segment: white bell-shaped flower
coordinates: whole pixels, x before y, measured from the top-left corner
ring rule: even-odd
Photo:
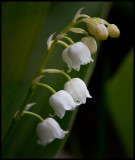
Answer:
[[[50,104],[54,110],[56,115],[60,117],[61,118],[63,118],[64,114],[65,116],[65,111],[68,110],[74,110],[76,106],[80,105],[80,103],[75,103],[72,97],[68,92],[64,90],[61,90],[57,92],[50,97],[49,102]]]
[[[57,122],[52,118],[48,118],[46,119],[42,122],[41,122],[37,125],[37,129],[36,129],[38,137],[39,137],[38,144],[45,145],[48,143],[50,143],[56,138],[60,139],[64,138],[65,134],[66,134],[69,132],[67,131],[62,130]]]
[[[79,102],[83,104],[86,103],[86,98],[92,98],[87,89],[86,85],[81,79],[77,78],[74,78],[70,80],[71,81],[66,82],[64,86],[64,90],[65,90],[71,94],[75,102]]]
[[[71,71],[72,68],[78,71],[80,70],[80,65],[84,65],[91,62],[92,61],[93,63],[93,59],[91,58],[91,54],[89,49],[85,44],[81,42],[78,42],[76,43],[72,45],[71,45],[62,52],[62,58],[65,63],[66,63],[69,68],[68,72],[72,72]]]

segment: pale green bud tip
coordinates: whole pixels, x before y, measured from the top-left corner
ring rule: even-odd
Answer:
[[[78,18],[81,12],[84,8],[85,7],[83,7],[79,9],[76,14],[73,20],[73,22],[77,22],[76,21]]]
[[[88,36],[90,37],[84,37],[80,40],[89,48],[91,55],[96,53],[97,51],[97,44],[95,38]]]
[[[31,104],[27,104],[25,110],[26,111],[28,111],[32,106],[36,104],[37,103],[29,103]]]
[[[47,41],[47,45],[48,49],[50,48],[53,41],[52,40],[53,36],[55,33],[55,32],[51,35],[50,36]]]
[[[40,80],[43,76],[44,78],[43,74],[42,76],[37,76],[39,77],[34,78],[31,84],[31,88],[34,88],[36,85],[35,84],[40,82]]]
[[[98,24],[95,28],[94,33],[94,37],[95,35],[96,39],[101,40],[106,40],[108,37],[108,31],[105,25],[103,24]]]
[[[107,28],[108,32],[110,37],[115,38],[119,37],[120,33],[120,31],[116,25],[114,24],[110,24]]]

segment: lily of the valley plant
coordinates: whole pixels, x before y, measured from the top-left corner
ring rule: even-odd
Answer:
[[[77,11],[77,12],[71,23],[66,27],[53,39],[54,33],[48,38],[47,42],[47,46],[46,53],[41,63],[31,84],[29,90],[28,94],[24,102],[20,108],[16,113],[13,118],[12,124],[3,143],[6,144],[6,142],[11,133],[13,133],[16,125],[24,114],[31,115],[39,119],[40,122],[37,124],[37,128],[36,130],[38,138],[37,143],[44,146],[45,145],[52,142],[56,138],[60,139],[64,138],[69,131],[64,131],[56,121],[53,117],[57,115],[62,121],[62,119],[67,111],[70,110],[75,111],[76,107],[86,103],[86,98],[92,98],[89,92],[85,83],[81,79],[76,77],[72,78],[66,73],[62,70],[56,69],[46,69],[45,67],[46,63],[56,44],[62,44],[65,48],[61,54],[61,58],[66,64],[68,69],[67,72],[71,72],[72,69],[79,71],[81,66],[81,65],[85,65],[89,63],[94,63],[94,58],[93,60],[92,55],[96,53],[97,49],[97,45],[96,40],[106,40],[108,36],[115,38],[119,37],[120,32],[115,24],[110,24],[106,21],[100,18],[96,17],[92,18],[85,14],[81,14],[82,8]],[[46,88],[50,90],[52,94],[48,100],[50,105],[54,111],[54,115],[52,116],[49,112],[48,115],[49,117],[43,118],[37,114],[29,111],[29,108],[36,103],[30,103],[31,98],[37,86],[41,86]],[[45,73],[53,73],[62,74],[67,77],[67,81],[64,85],[64,89],[57,92],[50,86],[46,84],[39,82]],[[84,34],[84,36],[79,42],[75,42],[69,37],[67,35],[68,31],[80,34]],[[88,31],[81,28],[75,28],[75,26],[80,23],[86,23]],[[65,39],[69,41],[70,45],[69,45],[60,39]]]

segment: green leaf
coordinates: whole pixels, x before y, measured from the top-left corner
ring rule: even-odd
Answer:
[[[116,72],[107,83],[106,88],[106,96],[108,104],[108,110],[113,123],[115,127],[120,140],[124,146],[125,147],[125,151],[127,155],[128,158],[133,158],[133,48],[126,56],[125,58]]]
[[[54,32],[58,33],[67,25],[71,22],[75,14],[80,7],[85,7],[82,13],[86,13],[90,16],[98,16],[102,18],[106,18],[111,3],[95,2],[52,2],[50,6],[50,2],[3,2],[2,5],[2,138],[4,138],[9,127],[13,116],[20,107],[26,96],[30,82],[32,81],[37,69],[43,58],[45,53],[47,39]],[[13,135],[7,145],[3,154],[3,158],[52,158],[57,155],[68,137],[68,135],[62,140],[57,139],[50,144],[44,147],[37,144],[36,125],[37,127],[38,120],[28,116],[23,116],[19,122]],[[46,89],[39,86],[36,91],[31,101],[37,103],[30,110],[38,114],[44,118],[48,118],[49,114],[54,112],[48,103],[51,92]],[[68,71],[66,64],[62,61],[61,54],[64,46],[57,45],[54,49],[45,68],[54,68]],[[79,77],[88,84],[96,63],[98,53],[92,57],[95,62],[88,65],[82,66],[80,72],[75,71],[73,70],[70,74],[71,78]],[[46,74],[44,78],[42,78],[41,82],[48,84],[57,91],[63,89],[64,83],[68,80],[62,75],[51,74]],[[63,129],[70,131],[76,115],[77,113],[77,108],[76,111],[67,111],[66,114],[62,120],[55,116],[55,118]],[[79,41],[82,36],[71,33],[69,35],[75,41]],[[85,23],[80,25],[86,29],[87,29]]]
[[[3,105],[2,112],[2,122],[3,124],[7,124],[6,126],[2,125],[2,129],[4,136],[8,126],[10,114],[13,115],[16,109],[17,111],[18,106],[15,107],[15,110],[14,109],[15,98],[20,84],[19,84],[23,75],[26,65],[31,55],[39,34],[42,26],[45,19],[46,14],[48,10],[50,3],[24,2],[3,2],[2,5],[2,107]]]

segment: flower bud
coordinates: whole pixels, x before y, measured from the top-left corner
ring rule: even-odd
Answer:
[[[120,31],[116,25],[114,24],[110,24],[107,28],[108,32],[110,37],[115,38],[119,37],[120,33]]]
[[[97,24],[90,22],[92,23],[88,22],[90,23],[87,23],[87,27],[89,32],[90,32],[93,36],[94,34],[95,30],[94,32],[96,25]]]
[[[106,40],[108,36],[108,31],[105,25],[103,24],[98,24],[95,28],[94,32],[94,36],[99,40]]]
[[[96,40],[92,37],[88,36],[90,37],[83,37],[81,40],[89,49],[91,53],[91,55],[96,53],[97,49],[97,45]]]
[[[51,143],[55,138],[61,139],[64,138],[65,134],[66,134],[69,132],[67,131],[62,130],[57,122],[52,118],[48,118],[46,119],[42,122],[41,122],[37,125],[37,129],[36,129],[38,137],[39,137],[38,144],[44,145],[44,147],[47,143]]]

